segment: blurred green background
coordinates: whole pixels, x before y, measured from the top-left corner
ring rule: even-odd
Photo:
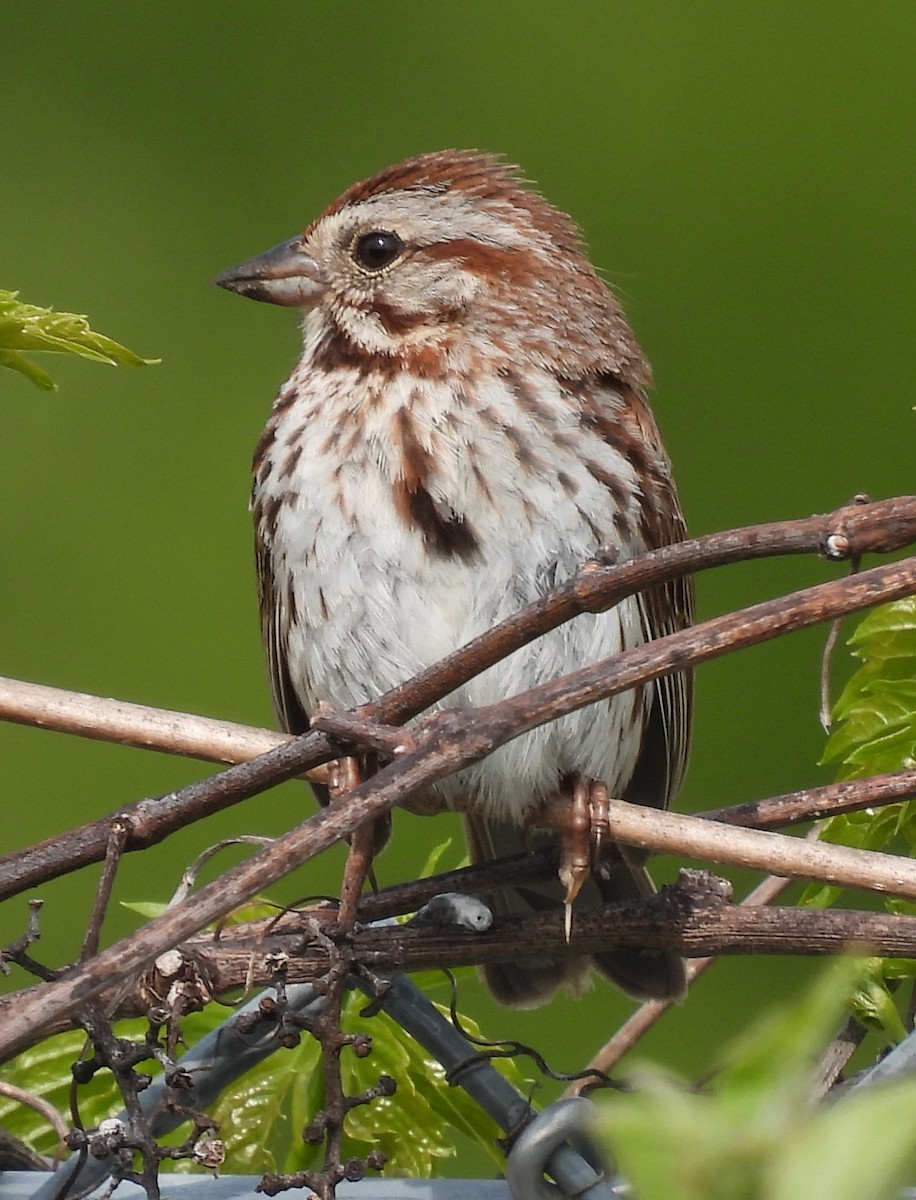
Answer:
[[[7,371],[0,378],[0,672],[36,681],[255,723],[272,724],[258,638],[247,501],[249,457],[274,393],[298,353],[294,314],[237,300],[210,285],[218,271],[299,231],[350,182],[417,151],[460,145],[504,152],[582,225],[594,259],[618,291],[656,371],[656,405],[694,533],[829,510],[861,490],[880,497],[912,490],[916,128],[916,7],[908,2],[628,3],[333,3],[160,0],[156,5],[49,1],[2,6],[0,286],[20,289],[24,300],[89,313],[95,327],[163,364],[138,371],[43,359],[61,386],[49,396]],[[702,668],[693,763],[681,804],[699,809],[823,782],[817,704],[821,630]],[[207,766],[0,725],[3,852],[209,773]],[[806,963],[731,961],[719,966],[646,1042],[646,1052],[692,1073],[704,1070],[711,1047],[763,1002],[796,987]],[[291,784],[123,863],[118,897],[166,900],[193,854],[230,833],[278,833],[303,817],[311,800]],[[491,1033],[534,1040],[559,1068],[576,1069],[632,1006],[604,985],[538,1013],[505,1016],[472,984],[462,999]],[[837,573],[820,562],[797,560],[734,568],[700,580],[700,613],[722,612]],[[89,870],[45,889],[42,954],[55,964],[74,956],[97,874]],[[379,872],[384,883],[413,875],[430,846],[457,831],[450,820],[401,816]],[[285,897],[334,889],[339,855],[287,881]],[[25,899],[6,904],[0,938],[22,931]],[[133,917],[114,910],[105,934],[125,933]]]

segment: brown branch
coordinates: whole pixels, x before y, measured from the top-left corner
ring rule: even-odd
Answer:
[[[816,553],[835,561],[858,558],[867,553],[891,553],[916,542],[916,496],[902,496],[872,503],[854,502],[833,512],[798,520],[766,523],[698,537],[616,564],[607,552],[585,562],[567,582],[544,599],[531,604],[393,691],[358,711],[381,721],[401,724],[515,650],[579,614],[605,610],[630,595],[680,577],[724,565],[770,557]],[[117,743],[224,763],[244,762],[287,740],[287,735],[253,727],[0,677],[0,719]]]
[[[563,915],[559,910],[506,921],[484,932],[473,932],[450,925],[422,924],[358,927],[349,935],[353,958],[375,972],[413,971],[541,957],[581,956],[629,946],[666,949],[694,959],[710,955],[763,954],[823,957],[852,949],[889,957],[916,956],[916,917],[851,910],[826,910],[708,902],[690,885],[677,884],[644,901],[577,910],[568,945],[566,941]],[[190,939],[182,946],[217,994],[225,994],[252,980],[257,986],[268,983],[279,955],[285,960],[288,982],[306,982],[322,976],[328,969],[328,951],[311,938],[309,928],[317,913],[304,916],[289,914],[265,936],[266,922],[235,926],[215,940],[211,934]]]
[[[777,797],[695,813],[695,817],[756,829],[773,830],[783,826],[812,821],[840,814],[897,803],[916,796],[916,770],[904,770],[800,791]],[[363,922],[415,911],[438,893],[451,891],[477,894],[499,887],[525,885],[557,874],[558,856],[555,850],[543,850],[462,868],[435,876],[396,884],[361,898],[358,915]]]
[[[676,1002],[655,1000],[645,1002],[625,1021],[593,1056],[583,1070],[609,1074],[617,1064]],[[753,910],[770,904],[782,894],[793,880],[770,874],[740,902],[741,908]],[[687,978],[688,988],[718,960],[714,954],[691,958],[687,963]],[[595,1080],[587,1077],[571,1082],[563,1096],[573,1096],[588,1093]]]
[[[158,844],[176,830],[240,802],[303,773],[306,768],[334,756],[335,751],[323,735],[311,733],[282,743],[273,750],[175,792],[126,805],[103,818],[0,858],[0,900],[103,859],[107,850],[108,832],[113,820],[123,820],[130,830],[124,852],[134,852]]]
[[[788,877],[819,880],[842,886],[916,899],[916,861],[890,854],[819,843],[766,831],[743,829],[676,813],[665,812],[619,801],[609,801],[610,837],[619,844],[774,873]]]
[[[598,558],[586,562],[569,582],[549,597],[526,608],[397,689],[356,711],[356,717],[397,725],[420,712],[509,653],[581,612],[602,610],[643,589],[691,573],[729,563],[788,554],[819,553],[837,561],[871,552],[892,552],[916,540],[916,497],[905,496],[871,504],[854,503],[832,513],[795,521],[769,523],[697,538],[647,554],[620,565],[609,565]],[[215,761],[241,762],[270,745],[282,745],[286,736],[204,718],[0,679],[0,718]],[[243,773],[216,777],[223,781],[219,786],[188,789],[159,800],[143,800],[119,811],[133,823],[136,833],[125,849],[131,851],[158,843],[175,830],[249,797],[250,776]],[[0,860],[0,899],[103,858],[111,816]],[[336,756],[330,739],[314,735],[297,773],[303,773]],[[279,772],[265,787],[290,777],[277,762]]]
[[[93,957],[98,951],[102,925],[109,905],[119,864],[129,830],[123,821],[115,819],[110,826],[107,851],[103,868],[80,956],[80,961],[85,961]]]
[[[291,739],[287,734],[216,719],[41,685],[0,676],[0,720],[127,746],[226,764],[248,761]]]
[[[907,769],[805,790],[761,800],[702,812],[695,815],[708,819],[756,829],[772,829],[904,801],[916,797],[916,769]]]
[[[774,522],[706,535],[662,548],[620,564],[612,552],[585,562],[568,582],[543,600],[535,602],[415,677],[401,692],[397,723],[415,715],[501,659],[578,614],[606,610],[631,595],[680,577],[729,564],[762,558],[815,553],[837,562],[869,553],[892,553],[916,541],[916,496],[903,496],[864,505],[856,502],[830,513],[794,521]],[[375,719],[393,720],[379,713]]]
[[[643,682],[681,670],[841,615],[916,593],[916,558],[909,558],[830,583],[817,585],[710,620],[644,645],[614,658],[583,668],[520,695],[475,711],[474,726],[492,729],[500,744],[556,718]],[[470,717],[470,709],[459,714]]]
[[[213,996],[276,983],[277,961],[283,961],[286,982],[308,982],[325,977],[329,966],[329,933],[345,939],[347,957],[375,973],[420,971],[446,966],[477,965],[549,954],[551,958],[588,955],[626,946],[663,948],[688,957],[699,974],[711,956],[746,954],[825,956],[850,950],[889,957],[916,957],[916,917],[851,910],[824,910],[789,907],[769,908],[749,902],[775,893],[781,881],[769,879],[740,906],[729,905],[689,878],[644,901],[577,910],[568,943],[562,913],[541,913],[502,923],[482,933],[453,926],[428,924],[359,926],[345,934],[326,909],[289,912],[276,921],[261,920],[190,938],[181,945],[188,971],[205,980]],[[142,1015],[148,1008],[150,994],[162,994],[168,983],[151,970],[128,996],[118,997],[115,987],[102,987],[98,997],[105,1006],[117,999],[118,1016]],[[62,1011],[52,1023],[43,1022],[29,1031],[25,1046],[70,1026],[71,1016]],[[39,998],[41,985],[3,1003],[10,1006]],[[635,1016],[651,1016],[652,1004]]]
[[[362,822],[378,817],[432,783],[484,757],[496,747],[549,720],[649,680],[761,641],[916,591],[916,559],[907,559],[716,618],[571,674],[498,704],[475,710],[439,712],[415,730],[417,748],[402,755],[342,801],[333,804],[189,899],[60,979],[39,989],[41,996],[16,1005],[0,1038],[0,1057],[22,1047],[37,1023],[54,1021],[117,980],[124,980],[162,951],[173,946],[350,833]],[[227,787],[250,795],[313,764],[316,734],[311,734],[179,794],[187,801],[188,792],[211,800]],[[634,826],[625,837],[645,845],[645,829]],[[870,885],[893,891],[892,881],[876,883]],[[910,870],[908,863],[900,867],[901,879]]]

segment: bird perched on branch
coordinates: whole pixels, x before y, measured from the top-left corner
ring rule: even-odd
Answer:
[[[495,156],[445,150],[409,159],[349,188],[299,236],[223,274],[217,283],[242,295],[303,310],[303,354],[277,397],[254,457],[253,501],[263,634],[277,714],[288,732],[303,732],[319,703],[351,708],[389,690],[560,584],[603,544],[621,559],[682,539],[684,524],[666,453],[646,398],[651,372],[618,303],[585,256],[576,226]],[[688,750],[691,680],[678,673],[563,717],[509,742],[482,761],[436,784],[410,807],[425,813],[455,807],[464,811],[474,861],[511,854],[558,837],[537,828],[543,805],[567,794],[580,809],[607,795],[664,807],[680,785]],[[443,700],[445,706],[486,705],[689,624],[690,586],[677,582],[624,601],[607,612],[580,616],[495,665]],[[523,1006],[543,1002],[562,984],[579,985],[590,961],[545,957],[489,966],[485,977],[498,1000]],[[683,961],[663,951],[623,949],[596,955],[593,964],[634,997],[673,998],[685,991]],[[598,862],[577,903],[640,898],[653,889],[642,861],[630,853],[625,860]],[[568,903],[583,881],[567,872],[566,882],[502,890],[490,898],[497,918]]]

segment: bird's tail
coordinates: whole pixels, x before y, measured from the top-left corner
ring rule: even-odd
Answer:
[[[593,966],[629,995],[640,1000],[681,1000],[686,992],[685,961],[673,953],[655,949],[624,948],[588,957],[551,958],[547,956],[486,965],[482,970],[488,986],[499,1002],[518,1007],[533,1007],[545,1002],[563,984],[578,992],[585,984],[589,969]],[[470,815],[465,821],[471,862],[478,863],[555,845],[555,834],[537,833],[535,841],[512,824]],[[577,897],[575,907],[643,899],[656,891],[646,868],[638,863],[600,863]],[[557,878],[528,885],[498,889],[484,897],[497,921],[563,907],[565,889]]]

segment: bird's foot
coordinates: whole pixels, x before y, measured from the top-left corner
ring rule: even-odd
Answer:
[[[573,782],[570,803],[559,826],[560,850],[559,878],[566,890],[564,901],[566,941],[570,940],[572,920],[572,905],[600,856],[602,842],[609,832],[608,806],[609,798],[607,787],[601,782],[577,778]]]

